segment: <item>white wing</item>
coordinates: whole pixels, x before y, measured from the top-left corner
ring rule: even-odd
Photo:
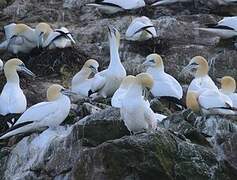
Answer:
[[[102,71],[98,73],[94,76],[93,81],[91,86],[91,90],[94,92],[98,91],[98,90],[102,89],[106,82],[106,77],[104,76],[106,72],[106,70]]]
[[[207,90],[200,94],[200,95],[198,99],[200,105],[206,109],[213,108],[224,107],[228,107],[228,105],[232,106],[232,102],[230,98],[223,94],[218,91],[214,90]]]
[[[160,122],[164,119],[168,117],[166,116],[161,114],[155,113],[155,119],[159,122]]]
[[[11,23],[11,24],[4,26],[4,28],[6,39],[10,39],[11,37],[15,35],[15,30],[16,24],[15,23]]]
[[[237,32],[237,16],[233,16],[235,17],[224,17],[220,22],[219,20],[218,25],[227,26],[236,30]]]
[[[70,32],[67,28],[63,27],[59,28],[61,29],[55,29],[55,31],[60,32],[63,34],[67,34],[66,35],[68,38],[69,39],[75,44],[75,41],[72,36]]]
[[[15,125],[26,122],[31,121],[38,122],[48,117],[52,114],[54,114],[57,107],[55,103],[51,102],[42,102],[35,105],[34,105],[25,111],[15,124]],[[53,119],[52,120],[53,122]]]
[[[149,128],[154,129],[156,129],[157,125],[157,121],[155,117],[155,114],[149,106],[147,106],[147,104],[144,100],[144,115],[145,119],[148,124]]]
[[[52,31],[54,32],[50,32],[49,36],[47,38],[43,43],[43,47],[46,47],[50,45],[53,41],[54,40],[59,36],[62,34],[59,32]]]
[[[120,108],[122,104],[120,103],[122,103],[122,99],[123,99],[127,92],[127,89],[122,88],[118,88],[120,89],[117,89],[113,96],[111,100],[111,105],[114,107]]]
[[[233,93],[228,97],[230,97],[233,103],[233,107],[237,108],[237,93]]]
[[[145,5],[145,4],[144,0],[127,0],[129,1],[125,0],[104,0],[103,2],[114,4],[115,4],[123,8],[124,9],[132,9],[142,7],[146,6]]]

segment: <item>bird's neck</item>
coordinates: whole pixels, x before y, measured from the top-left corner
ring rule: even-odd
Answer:
[[[199,78],[197,77],[203,77],[207,75],[208,75],[208,66],[203,66],[199,68],[198,68],[196,73],[195,76],[195,77]]]
[[[164,66],[157,66],[155,67],[149,67],[147,70],[148,73],[153,73],[158,72],[163,73],[164,71]]]
[[[79,81],[88,79],[91,73],[92,72],[88,69],[82,68],[80,72],[76,75],[76,80]]]
[[[110,63],[108,68],[110,69],[111,68],[116,68],[116,66],[121,65],[122,65],[121,62],[119,55],[119,47],[117,45],[116,39],[112,38],[110,40]]]
[[[131,86],[128,91],[126,95],[126,96],[133,97],[138,97],[142,96],[142,86],[140,84],[136,83],[135,83],[132,85]]]
[[[16,69],[5,68],[4,71],[7,81],[8,82],[15,83],[19,84],[19,76],[16,70]]]

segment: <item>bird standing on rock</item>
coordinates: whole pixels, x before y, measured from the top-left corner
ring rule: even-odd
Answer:
[[[73,77],[72,82],[72,91],[80,95],[85,96],[89,96],[89,91],[93,82],[93,78],[90,78],[90,77],[93,72],[94,76],[98,71],[99,64],[98,63],[96,60],[90,59],[91,60],[87,60],[80,71]]]
[[[113,27],[109,27],[109,33],[110,55],[110,61],[109,65],[107,69],[97,73],[93,79],[92,85],[90,93],[93,98],[95,98],[99,96],[101,96],[104,98],[111,97],[114,93],[119,87],[122,81],[126,76],[126,72],[121,62],[119,55],[120,35],[119,31],[115,28]]]
[[[156,119],[159,116],[155,114],[144,99],[143,94],[144,89],[147,88],[151,89],[153,86],[153,80],[151,76],[147,73],[140,73],[142,74],[138,74],[130,86],[124,97],[121,102],[120,112],[121,116],[124,121],[125,124],[129,131],[135,133],[140,132],[146,130],[155,130],[157,127],[157,121],[159,120],[159,121],[165,118],[167,116],[159,115],[160,119]]]
[[[42,102],[35,105],[26,110],[12,127],[0,137],[0,139],[4,139],[18,134],[37,130],[38,129],[43,127],[47,127],[54,128],[58,126],[65,120],[69,113],[71,105],[71,103],[70,99],[66,96],[73,94],[72,92],[64,88],[60,85],[56,84],[53,84],[48,88],[47,93],[47,102]]]
[[[10,52],[15,54],[22,53],[28,53],[37,46],[37,39],[35,34],[35,30],[28,26],[24,24],[18,24],[12,23],[4,27],[5,34],[6,40],[0,44],[0,50],[6,50]]]

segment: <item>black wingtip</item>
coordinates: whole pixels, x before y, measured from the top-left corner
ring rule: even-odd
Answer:
[[[91,94],[93,94],[92,90],[89,90],[88,92],[88,96],[89,98]]]

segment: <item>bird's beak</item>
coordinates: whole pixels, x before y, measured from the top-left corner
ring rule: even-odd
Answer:
[[[20,71],[21,71],[35,78],[37,76],[35,74],[23,65],[20,66]]]
[[[91,67],[91,70],[93,74],[94,74],[98,73],[98,69],[94,67]]]
[[[146,60],[146,61],[141,64],[145,66],[150,66],[150,64],[149,60]]]
[[[216,78],[216,81],[219,83],[221,83],[222,78]]]
[[[180,73],[180,75],[183,74],[188,74],[186,73],[193,74],[192,71],[192,70],[197,69],[197,65],[193,65],[189,64],[188,65],[184,67]]]
[[[77,94],[73,92],[69,89],[62,89],[61,92],[62,94],[68,96],[77,95]]]

